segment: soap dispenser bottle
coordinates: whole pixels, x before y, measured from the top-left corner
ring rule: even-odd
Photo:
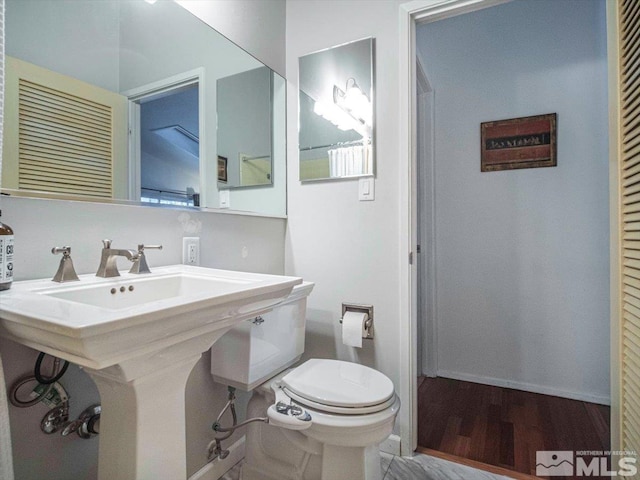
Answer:
[[[0,222],[0,291],[4,290],[8,290],[11,286],[13,278],[13,262],[14,240],[13,230],[7,225]],[[0,210],[0,218],[2,213]]]

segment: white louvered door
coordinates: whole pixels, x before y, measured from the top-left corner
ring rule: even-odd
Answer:
[[[11,57],[6,57],[5,139],[3,153],[2,187],[6,188],[96,198],[125,198],[126,180],[128,167],[126,153],[127,125],[127,101],[125,97],[67,76],[59,74]]]
[[[618,121],[619,141],[620,214],[622,222],[620,235],[622,256],[621,275],[621,308],[618,345],[619,359],[613,359],[621,362],[619,368],[619,440],[621,450],[640,450],[640,0],[618,0],[618,80],[618,87],[620,114]]]

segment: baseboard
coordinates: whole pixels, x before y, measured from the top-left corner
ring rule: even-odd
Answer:
[[[229,470],[244,458],[245,454],[245,437],[243,436],[229,447],[230,454],[224,459],[220,459],[218,458],[208,463],[188,479],[190,480],[217,480],[225,474]]]
[[[382,442],[379,447],[381,452],[393,455],[400,456],[400,436],[392,434],[386,439]]]
[[[603,396],[565,390],[533,384],[477,375],[448,371],[439,369],[437,375],[441,377],[495,386],[520,390],[529,392],[555,396],[604,405],[610,405],[611,401],[609,396]]]

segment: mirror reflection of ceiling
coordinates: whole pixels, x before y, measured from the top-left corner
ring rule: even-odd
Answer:
[[[198,85],[194,85],[175,93],[140,104],[140,124],[141,198],[148,203],[159,203],[162,199],[165,203],[181,201],[179,192],[188,191],[193,194],[199,192],[199,158]],[[193,206],[199,206],[199,200],[197,196]]]
[[[205,158],[200,159],[199,181],[195,185],[185,185],[181,188],[198,193],[203,207],[218,208],[216,129],[216,84],[219,79],[264,67],[260,62],[173,1],[165,0],[150,4],[142,0],[112,0],[90,1],[64,0],[6,0],[6,54],[47,69],[117,93],[130,91],[198,69],[203,69],[206,82],[200,92],[204,97],[205,112],[201,117],[205,127],[200,126],[199,142],[205,146]],[[279,216],[286,215],[286,189],[283,178],[268,187],[230,191],[229,208]],[[278,133],[279,139],[270,138],[274,143],[274,161],[284,172],[285,158],[285,129],[284,124],[278,127],[269,125],[263,127]],[[140,192],[132,193],[127,188],[114,185],[113,192],[127,192],[115,195],[114,200],[139,200]],[[284,111],[285,94],[276,95],[282,105],[273,106],[273,110]],[[272,73],[277,82],[284,90],[284,79]],[[279,121],[284,122],[284,116],[277,115]],[[3,180],[3,189],[8,188]]]
[[[373,85],[373,38],[368,38],[299,57],[299,81],[300,125],[299,134],[300,180],[305,181],[372,175],[374,171],[373,158],[373,121],[372,117]],[[349,103],[355,91],[362,108],[354,108]]]

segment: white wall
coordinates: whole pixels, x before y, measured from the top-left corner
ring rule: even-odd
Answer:
[[[272,74],[273,85],[272,110],[272,185],[248,188],[230,189],[230,208],[234,210],[246,211],[267,212],[273,215],[280,215],[285,216],[287,212],[287,169],[286,110],[286,79],[276,74]]]
[[[157,208],[25,199],[1,197],[2,219],[16,231],[16,280],[47,277],[55,273],[59,259],[50,254],[53,245],[71,244],[74,262],[79,273],[94,272],[99,262],[100,239],[111,236],[116,246],[133,247],[139,242],[163,243],[165,249],[149,253],[149,266],[179,263],[181,258],[181,237],[200,232],[202,264],[213,267],[283,274],[285,220],[210,213],[188,212],[189,218],[182,216],[185,211]],[[28,409],[10,408],[13,450],[17,479],[46,478],[54,480],[83,479],[90,480],[96,477],[98,440],[85,441],[75,437],[46,436],[39,431],[39,421],[47,410],[41,405]],[[220,385],[214,384],[209,373],[209,356],[205,355],[192,372],[187,387],[187,473],[192,474],[206,463],[206,445],[213,438],[211,425],[226,399],[226,389]],[[250,41],[245,47],[260,45],[267,56],[284,57],[284,43],[277,40],[284,37],[284,21],[269,15],[260,19],[223,16],[226,8],[217,2],[206,2],[203,8],[223,26],[233,31],[243,30]],[[0,338],[0,350],[8,383],[32,370],[37,352]],[[72,367],[62,381],[72,396],[72,415],[77,415],[82,409],[99,398],[92,380],[80,370]],[[256,23],[252,29],[246,29],[247,21]],[[247,257],[242,256],[245,245],[250,253]]]
[[[49,0],[6,0],[6,36],[9,41],[6,46],[6,54],[115,92],[119,92],[119,20],[120,2],[53,2]]]
[[[190,0],[175,0],[180,4],[200,18],[209,25],[254,56],[263,63],[284,77],[285,73],[285,22],[286,0],[218,0],[212,1]]]
[[[217,154],[228,158],[227,171],[227,186],[241,186],[241,180],[241,154],[252,157],[271,157],[271,145],[272,141],[271,126],[273,120],[271,114],[272,92],[271,82],[272,73],[268,68],[262,67],[217,80],[217,101],[218,125]]]
[[[399,229],[398,112],[398,2],[369,0],[317,1],[291,0],[287,4],[288,147],[288,221],[286,248],[286,271],[317,283],[308,301],[306,356],[336,358],[355,361],[378,369],[390,377],[398,390],[401,370],[399,344]],[[298,179],[298,57],[321,49],[370,36],[375,37],[376,127],[376,169],[375,202],[358,202],[358,181],[350,180],[301,184]],[[341,342],[340,318],[342,302],[374,304],[375,340],[365,341],[362,349],[346,348]]]
[[[607,83],[605,1],[519,0],[508,4],[418,27],[417,44],[435,94],[436,252],[438,374],[448,376],[603,402],[609,399],[609,321]],[[548,113],[558,113],[558,167],[485,173],[480,172],[480,122]]]

